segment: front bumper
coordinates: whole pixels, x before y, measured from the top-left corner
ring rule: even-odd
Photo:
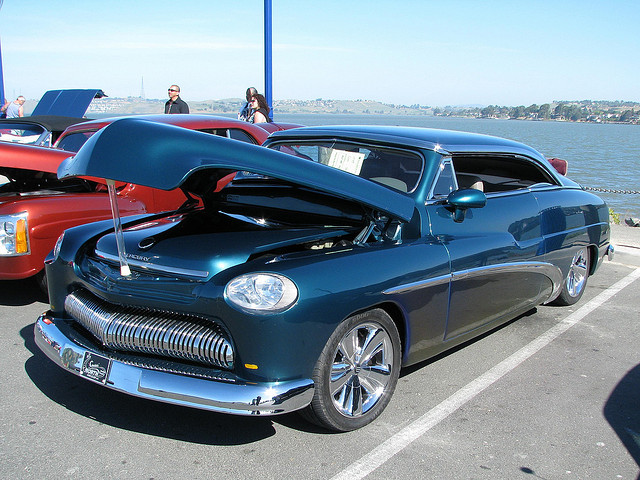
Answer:
[[[235,377],[228,377],[231,381],[222,381],[154,370],[126,363],[114,358],[110,358],[106,377],[101,381],[95,382],[117,391],[143,398],[218,412],[242,415],[273,415],[291,412],[305,407],[311,402],[314,392],[313,380],[303,379],[281,382],[250,383]],[[36,344],[55,363],[66,370],[85,379],[93,381],[81,372],[86,353],[104,356],[104,353],[93,351],[68,336],[57,326],[55,317],[45,313],[36,320],[34,331]]]
[[[29,278],[37,274],[42,268],[44,259],[40,259],[39,264],[33,254],[25,254],[27,255],[13,256],[0,256],[0,280],[17,280]]]

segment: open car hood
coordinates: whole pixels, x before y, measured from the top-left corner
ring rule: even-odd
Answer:
[[[74,156],[64,161],[58,169],[58,177],[79,176],[88,176],[132,183],[167,190],[180,187],[197,195],[213,190],[218,179],[232,171],[246,171],[287,181],[358,202],[406,221],[411,219],[414,209],[414,200],[407,195],[343,171],[304,159],[262,147],[209,134],[133,118],[125,118],[114,122],[93,135]]]
[[[107,96],[101,89],[65,89],[63,90],[52,90],[45,92],[32,112],[32,116],[47,115],[54,115],[72,117],[83,117],[91,102],[95,98],[102,98]]]
[[[6,168],[40,171],[50,173],[56,173],[59,166],[62,161],[69,156],[70,152],[43,147],[6,143],[0,142],[0,171]]]

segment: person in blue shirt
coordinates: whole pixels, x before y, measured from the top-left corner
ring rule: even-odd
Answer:
[[[248,121],[252,114],[251,102],[251,98],[258,93],[256,88],[252,87],[248,87],[246,91],[246,102],[241,110],[238,114],[238,119],[244,121]]]
[[[25,97],[19,96],[16,100],[10,103],[8,102],[0,108],[1,112],[5,114],[7,118],[15,118],[24,116],[24,111],[23,106],[26,101]]]

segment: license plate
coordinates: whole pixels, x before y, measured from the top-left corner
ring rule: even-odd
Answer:
[[[106,384],[109,374],[111,366],[111,361],[109,358],[90,352],[85,352],[80,374],[94,381],[101,383]]]

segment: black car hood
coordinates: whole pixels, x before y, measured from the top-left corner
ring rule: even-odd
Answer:
[[[64,161],[57,170],[59,178],[74,176],[88,176],[132,183],[165,190],[171,190],[180,187],[197,195],[212,190],[217,180],[231,171],[246,171],[287,181],[358,202],[406,221],[411,219],[414,209],[414,200],[407,195],[343,171],[304,159],[258,146],[213,135],[132,118],[125,118],[114,122],[93,135],[74,156]]]

